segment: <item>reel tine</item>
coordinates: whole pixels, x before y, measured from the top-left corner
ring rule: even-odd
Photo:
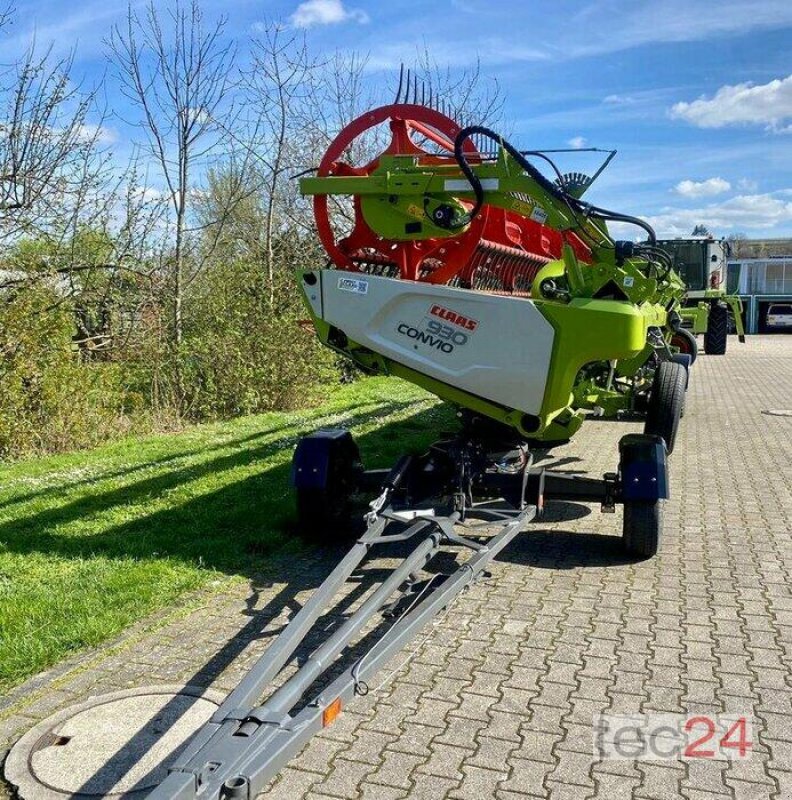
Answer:
[[[409,97],[411,81],[411,70],[408,66],[406,73],[406,83],[404,101],[405,105],[409,103]]]
[[[428,106],[429,107],[433,109],[435,108],[434,104],[433,87],[431,83],[430,83],[429,87],[429,91]]]
[[[426,86],[424,81],[422,81],[421,86],[421,105],[426,105]]]
[[[404,64],[403,61],[400,65],[399,80],[396,96],[393,104],[398,104],[400,103],[403,84],[404,74]]]
[[[418,82],[417,71],[413,75],[413,104],[418,104]]]

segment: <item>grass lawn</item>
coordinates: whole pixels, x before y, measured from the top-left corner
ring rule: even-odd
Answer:
[[[356,435],[367,467],[389,466],[399,453],[426,446],[444,428],[452,427],[451,411],[420,390],[394,379],[369,378],[348,386],[333,387],[322,407],[293,413],[271,413],[218,424],[197,426],[179,434],[131,438],[90,451],[33,460],[0,468],[0,693],[80,649],[95,646],[151,612],[174,603],[184,593],[216,580],[230,581],[257,571],[277,549],[303,547],[288,533],[293,514],[288,472],[294,443],[301,434],[323,426],[348,426]]]

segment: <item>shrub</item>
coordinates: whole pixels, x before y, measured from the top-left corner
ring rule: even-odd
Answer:
[[[198,419],[225,417],[277,409],[286,409],[312,402],[322,382],[339,380],[332,356],[318,344],[312,331],[305,331],[299,323],[308,316],[301,302],[291,276],[285,276],[276,284],[273,303],[262,282],[251,279],[251,265],[243,260],[209,268],[189,300],[182,361],[186,399],[185,407],[190,417]]]
[[[120,365],[107,362],[83,362],[72,340],[74,324],[70,310],[59,306],[60,297],[50,288],[35,286],[17,290],[5,290],[0,297],[0,457],[6,458],[27,453],[71,449],[97,443],[125,427],[127,397]]]

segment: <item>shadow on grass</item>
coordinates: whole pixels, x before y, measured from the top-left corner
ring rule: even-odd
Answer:
[[[88,477],[68,480],[61,484],[49,486],[22,494],[18,494],[1,502],[0,509],[8,508],[48,497],[56,496],[64,492],[108,480],[127,477],[136,473],[149,470],[192,457],[219,450],[230,449],[283,430],[296,427],[295,423],[261,431],[241,438],[226,441],[220,444],[181,451],[157,458],[152,458],[138,464],[104,472],[100,471]]]
[[[344,427],[361,424],[378,415],[387,415],[414,405],[416,401],[388,402],[373,400],[368,402],[347,406],[343,412],[319,412],[311,419],[297,419],[241,437],[226,440],[214,445],[206,445],[182,450],[156,458],[152,458],[120,469],[97,472],[86,477],[82,477],[23,493],[19,493],[0,502],[0,510],[48,497],[56,496],[64,492],[118,478],[122,478],[169,464],[218,451],[232,449],[265,437],[269,437],[281,432],[290,432],[294,439],[307,432],[322,427],[323,420],[339,420],[333,425]],[[167,440],[170,446],[178,447],[178,435],[170,435]]]
[[[302,424],[266,431],[263,435],[283,434],[275,440],[193,464],[181,466],[130,484],[81,497],[56,508],[38,511],[0,525],[0,539],[6,551],[25,553],[39,552],[63,557],[86,558],[101,556],[112,558],[175,558],[212,568],[248,574],[260,564],[251,564],[251,557],[266,557],[284,542],[293,513],[289,480],[291,452],[299,437],[309,430]],[[146,514],[101,532],[82,536],[56,533],[59,527],[110,511],[116,507],[141,504],[199,478],[252,464],[282,454],[285,463],[263,468],[261,472],[194,497],[179,505]],[[435,437],[438,424],[451,424],[452,416],[442,408],[432,408],[361,436],[358,441],[368,467],[391,463],[399,452],[422,449]],[[348,415],[344,425],[358,426],[408,407],[413,403],[392,403]],[[226,442],[221,449],[234,446]]]

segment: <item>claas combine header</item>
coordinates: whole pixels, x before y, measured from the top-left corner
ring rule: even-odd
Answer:
[[[323,429],[301,439],[294,454],[292,475],[301,527],[317,541],[353,536],[352,548],[179,757],[152,798],[253,798],[316,731],[330,724],[354,696],[368,693],[376,675],[466,588],[550,501],[598,502],[605,512],[623,506],[622,541],[630,558],[653,557],[660,543],[663,501],[668,495],[667,459],[682,409],[689,362],[671,348],[681,287],[665,256],[654,247],[652,229],[639,220],[590,205],[581,198],[591,178],[557,173],[545,153],[520,151],[485,126],[462,127],[440,110],[412,100],[374,109],[348,125],[329,146],[315,175],[301,179],[301,192],[313,198],[317,232],[330,258],[326,267],[301,269],[297,278],[320,340],[369,371],[396,376],[424,387],[459,408],[460,427],[420,453],[407,453],[389,470],[366,470],[349,431]],[[646,432],[621,437],[616,469],[598,479],[538,467],[535,455],[574,436],[589,411],[607,402],[635,405],[640,397],[647,411]],[[285,680],[282,672],[343,585],[367,558],[386,553],[397,563],[311,654],[302,654],[299,668]],[[642,245],[612,239],[606,226],[616,220],[644,228],[650,240]],[[388,144],[358,163],[349,156],[374,129],[385,130]],[[441,549],[454,553],[454,566],[430,564]],[[376,635],[360,637],[374,618]],[[549,179],[535,162],[550,166]]]
[[[685,290],[664,252],[653,246],[654,232],[642,221],[586,204],[581,197],[591,180],[575,173],[547,179],[528,158],[549,160],[544,153],[522,153],[485,127],[461,128],[438,110],[404,103],[375,109],[349,125],[328,149],[315,177],[302,179],[302,192],[313,196],[317,230],[333,264],[331,270],[309,270],[302,274],[303,290],[321,341],[353,358],[364,369],[403,377],[482,417],[502,423],[530,442],[548,444],[566,441],[578,430],[588,408],[608,411],[649,408],[651,384],[661,361],[674,362],[669,340],[679,321],[676,311]],[[371,128],[388,125],[392,139],[384,151],[364,165],[349,164],[342,156]],[[651,239],[644,245],[615,241],[608,234],[607,221],[632,222],[646,229]],[[334,229],[330,199],[353,197],[354,225],[340,236]],[[648,432],[663,435],[670,450],[674,446],[670,430],[654,427],[655,412]],[[685,369],[670,368],[679,381]]]

